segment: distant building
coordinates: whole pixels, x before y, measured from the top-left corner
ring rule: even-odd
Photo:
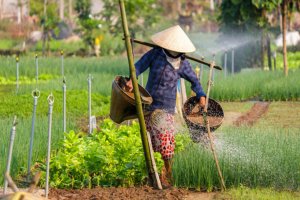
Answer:
[[[23,18],[29,15],[28,10],[28,5],[29,1],[27,0],[0,0],[0,20],[6,18],[15,19],[20,24]],[[91,13],[94,14],[98,13],[102,10],[103,6],[103,1],[101,0],[91,0]],[[75,3],[75,0],[64,0],[62,4],[59,4],[61,0],[56,0],[58,4],[59,5],[63,6],[64,11],[67,12],[68,10],[68,3],[70,2]],[[33,1],[35,0],[30,0]]]
[[[0,0],[0,19],[7,18],[15,19],[17,22],[21,23],[21,19],[25,16],[28,16],[28,12],[27,5],[25,0],[22,1],[18,0]],[[22,3],[19,3],[20,2]]]
[[[96,14],[100,12],[101,10],[102,12],[103,6],[103,1],[101,0],[91,0],[92,5],[91,6],[91,12],[92,14]]]

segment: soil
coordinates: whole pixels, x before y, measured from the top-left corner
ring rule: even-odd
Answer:
[[[208,116],[207,118],[209,122],[210,126],[214,127],[215,126],[219,125],[222,122],[223,118],[224,117]],[[204,120],[202,116],[193,116],[189,115],[191,116],[187,116],[187,119],[193,123],[196,124],[203,126],[205,125],[204,122]]]
[[[91,189],[72,190],[60,189],[51,189],[49,195],[49,199],[56,200],[66,200],[70,199],[77,200],[85,200],[83,199],[92,200],[102,199],[104,200],[108,199],[121,200],[131,199],[136,200],[160,199],[169,200],[197,200],[195,199],[210,200],[215,199],[218,193],[197,192],[185,189],[175,188],[161,190],[157,190],[152,188],[148,186],[141,186],[143,187],[121,188],[123,187],[116,188],[112,187],[106,188],[99,187]],[[226,113],[225,112],[224,123],[233,124],[237,126],[246,125],[252,126],[261,116],[267,112],[270,103],[262,102],[256,102],[248,112],[244,114],[232,112]],[[198,118],[196,117],[190,116],[192,122],[194,118]],[[209,119],[211,124],[215,119]]]
[[[107,200],[111,199],[118,200],[125,200],[129,199],[134,200],[150,200],[154,199],[161,200],[159,199],[166,200],[192,200],[199,199],[208,200],[212,199],[215,193],[207,193],[191,191],[183,189],[174,188],[161,190],[157,190],[147,186],[142,187],[122,188],[121,187],[117,188],[112,187],[106,188],[101,187],[90,189],[73,190],[57,189],[51,189],[49,196],[49,199],[56,200],[70,200],[68,199],[77,200],[85,200],[83,199],[92,200]]]
[[[233,123],[234,125],[239,126],[244,125],[251,126],[256,122],[257,122],[260,117],[268,111],[268,108],[270,104],[269,102],[256,102],[252,107],[247,113],[237,118]]]

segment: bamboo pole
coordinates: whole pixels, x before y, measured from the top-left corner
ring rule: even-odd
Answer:
[[[126,16],[124,2],[123,0],[119,0],[119,2],[121,13],[123,29],[125,38],[125,42],[127,51],[128,63],[129,61],[130,76],[132,81],[136,106],[140,127],[140,131],[144,152],[144,154],[151,184],[155,187],[162,190],[161,186],[160,181],[155,174],[154,163],[154,159],[152,162],[151,158],[150,149],[148,141],[146,127],[143,113],[141,100],[136,77],[136,73],[134,64],[133,60],[132,47],[131,45]]]
[[[203,114],[204,123],[205,123],[209,138],[210,142],[210,146],[213,154],[217,169],[221,184],[222,191],[226,189],[224,181],[221,170],[219,164],[216,152],[214,148],[213,140],[210,129],[209,121],[207,117],[207,113],[208,105],[210,90],[212,84],[211,77],[212,79],[213,68],[214,62],[212,62],[210,67],[208,83],[207,91],[206,96],[206,101]]]
[[[194,61],[205,65],[209,67],[210,67],[211,63],[207,62],[202,59],[195,58],[189,55],[184,54],[186,55],[185,56],[186,58]],[[157,45],[150,43],[142,41],[135,39],[131,38],[133,39],[130,40],[136,43],[151,47],[157,47]],[[216,65],[213,66],[215,69],[222,70],[222,67]]]

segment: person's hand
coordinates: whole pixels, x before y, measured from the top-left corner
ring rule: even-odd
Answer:
[[[132,81],[130,78],[128,82],[127,80],[126,86],[128,87],[128,91],[131,92],[132,92],[133,88]]]
[[[203,97],[200,97],[199,103],[200,107],[204,108],[205,106],[206,101],[206,97],[202,96]]]

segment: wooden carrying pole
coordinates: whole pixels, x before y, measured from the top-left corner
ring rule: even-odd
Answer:
[[[143,113],[141,100],[140,93],[138,87],[138,83],[136,77],[136,73],[134,64],[133,60],[132,48],[128,29],[126,16],[124,2],[123,0],[119,0],[119,2],[121,13],[123,29],[124,30],[125,42],[127,51],[128,63],[129,61],[130,74],[133,86],[135,100],[137,113],[140,126],[140,131],[144,152],[144,154],[148,171],[151,184],[156,188],[158,189],[162,189],[161,185],[160,180],[156,175],[154,165],[155,160],[151,161],[151,156],[146,127]]]
[[[209,67],[210,67],[211,63],[204,61],[205,60],[195,58],[191,56],[185,54],[185,56],[186,58],[194,61],[205,65]],[[136,43],[151,47],[158,47],[157,45],[150,43],[142,41],[136,39],[132,39],[130,40]],[[222,70],[222,67],[215,65],[213,65],[213,68],[220,70]]]
[[[221,170],[219,164],[216,152],[214,148],[213,140],[210,129],[209,121],[207,117],[207,113],[208,105],[210,90],[212,83],[212,81],[211,80],[214,66],[214,62],[213,61],[210,65],[210,68],[208,80],[208,84],[206,96],[206,101],[203,113],[204,124],[205,123],[209,138],[210,142],[210,146],[213,154],[217,169],[221,184],[221,186],[222,190],[226,190],[225,184],[224,181]]]

